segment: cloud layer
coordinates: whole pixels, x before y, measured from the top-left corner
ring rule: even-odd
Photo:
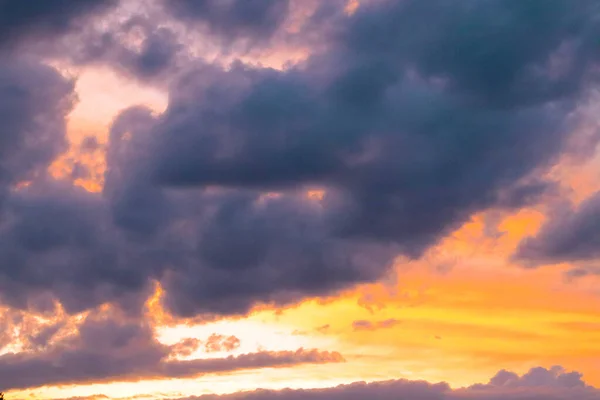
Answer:
[[[576,372],[567,372],[561,367],[557,366],[549,369],[539,367],[532,369],[522,376],[506,371],[501,371],[486,384],[478,384],[467,388],[457,389],[452,389],[445,383],[439,383],[435,384],[424,381],[397,380],[382,382],[369,383],[359,382],[332,388],[304,390],[284,390],[280,391],[260,390],[220,396],[203,396],[186,398],[186,400],[213,400],[217,399],[226,400],[268,400],[275,399],[294,400],[298,399],[307,400],[357,400],[361,399],[394,400],[552,400],[593,400],[600,399],[600,391],[585,384],[581,379],[581,375]]]
[[[45,40],[68,32],[74,29],[81,28],[84,18],[102,12],[117,4],[119,0],[82,0],[75,3],[68,0],[47,0],[43,1],[29,0],[18,1],[2,0],[0,4],[0,50],[5,46],[14,47],[25,39],[36,40]]]
[[[19,308],[35,307],[36,301],[46,295],[59,300],[69,312],[77,312],[111,301],[132,312],[139,310],[154,280],[162,284],[168,309],[179,316],[245,314],[257,303],[283,305],[310,296],[327,296],[354,285],[378,280],[387,272],[398,254],[416,258],[476,212],[490,208],[516,209],[536,200],[552,183],[541,180],[538,173],[555,160],[573,128],[572,114],[585,98],[585,88],[596,83],[594,68],[598,55],[593,40],[599,23],[593,17],[595,2],[554,1],[541,7],[538,2],[470,1],[455,3],[436,1],[372,2],[336,22],[338,28],[325,40],[327,51],[313,53],[305,62],[281,71],[236,63],[228,68],[196,61],[170,86],[168,109],[158,116],[142,108],[127,109],[114,122],[110,134],[104,192],[97,195],[39,175],[29,187],[7,195],[0,225],[0,293],[3,301]],[[9,63],[1,69],[0,109],[9,127],[0,154],[4,190],[46,167],[64,143],[64,122],[73,86],[50,67]],[[255,15],[243,13],[238,4],[189,3],[182,0],[171,7],[195,8],[184,15],[211,21],[214,27],[236,25],[246,33],[245,16],[262,26],[277,6],[261,1]],[[307,190],[319,190],[319,196],[307,196]],[[426,30],[414,25],[427,19]]]
[[[185,355],[185,350],[193,350],[198,344],[191,338],[171,346],[162,344],[156,340],[150,325],[140,320],[122,319],[99,314],[86,317],[73,334],[62,324],[49,325],[29,337],[27,350],[17,353],[8,353],[0,356],[0,387],[4,390],[35,387],[47,385],[75,384],[114,381],[134,381],[142,379],[156,379],[194,377],[205,374],[229,372],[247,369],[290,367],[301,364],[343,363],[344,359],[339,353],[306,349],[299,349],[295,351],[263,351],[219,358],[180,360],[174,357]],[[230,337],[215,351],[235,349],[235,340]],[[207,350],[214,350],[216,338],[210,337]]]
[[[264,42],[274,34],[286,18],[290,7],[290,0],[227,0],[223,1],[215,0],[162,0],[165,10],[178,19],[190,25],[199,27],[224,40],[224,44],[230,44],[236,40],[245,39],[254,42]]]

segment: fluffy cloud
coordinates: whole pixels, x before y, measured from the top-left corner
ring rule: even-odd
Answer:
[[[593,17],[595,2],[559,0],[542,6],[536,1],[370,1],[351,14],[328,21],[337,25],[323,39],[324,51],[315,51],[305,62],[281,71],[235,63],[229,68],[194,61],[170,86],[168,108],[160,116],[142,108],[128,109],[113,122],[107,153],[106,185],[102,194],[89,193],[64,183],[38,177],[29,187],[8,194],[0,221],[0,293],[4,302],[20,308],[36,308],[42,295],[58,299],[68,312],[77,312],[111,301],[132,314],[139,311],[155,280],[162,284],[167,309],[181,317],[246,314],[257,303],[284,305],[312,296],[328,296],[346,288],[381,279],[399,254],[416,258],[476,212],[491,208],[515,209],[537,200],[552,184],[537,177],[560,153],[573,128],[575,110],[596,83],[598,21]],[[54,72],[48,70],[49,91],[39,98],[30,90],[28,77],[17,80],[36,106],[12,108],[13,83],[0,98],[0,111],[10,116],[26,111],[26,121],[45,121],[40,130],[16,122],[0,152],[0,163],[11,184],[48,164],[61,141],[66,107],[55,109],[70,87]],[[234,25],[247,30],[245,17],[252,16],[250,27],[261,26],[276,6],[271,2],[180,2],[168,3],[188,10],[187,15],[202,20],[215,17],[215,31]],[[20,140],[33,133],[52,144],[28,153],[32,140]],[[24,71],[9,69],[7,82],[14,82]],[[322,190],[322,196],[307,197],[307,190]],[[240,9],[257,6],[255,14]],[[160,50],[156,59],[166,61]]]
[[[237,40],[243,39],[255,42],[263,42],[271,37],[287,17],[290,6],[290,0],[162,0],[165,8],[170,14],[192,26],[197,25],[210,33],[224,40],[225,44],[229,44]]]
[[[119,237],[115,237],[110,214],[102,198],[65,182],[50,181],[38,182],[11,195],[6,201],[3,222],[0,226],[0,273],[3,277],[0,281],[0,296],[5,303],[18,308],[37,308],[45,302],[35,300],[48,294],[59,299],[68,312],[78,312],[97,305],[119,299],[122,306],[129,309],[140,309],[147,294],[146,277],[127,258],[126,243],[120,242]]]
[[[235,335],[228,336],[213,334],[207,340],[205,344],[205,352],[212,352],[231,351],[240,347],[240,341]]]
[[[183,340],[172,347],[172,353],[182,356],[189,356],[200,348],[200,346],[203,346],[203,350],[207,353],[224,352],[229,352],[239,348],[241,343],[240,339],[233,335],[227,336],[215,333],[211,335],[204,341],[194,338],[188,338]]]
[[[106,381],[190,377],[211,373],[235,371],[245,369],[287,367],[300,364],[315,363],[344,362],[343,356],[336,352],[299,349],[295,351],[263,351],[224,358],[177,360],[173,356],[182,355],[182,349],[192,348],[195,344],[187,340],[172,346],[163,345],[155,339],[151,327],[140,319],[121,319],[98,314],[90,314],[80,325],[75,334],[62,335],[60,339],[48,344],[49,338],[57,333],[64,326],[50,325],[33,338],[34,343],[45,343],[43,349],[0,355],[0,385],[4,390],[49,385]]]
[[[118,205],[123,222],[130,212],[130,223],[122,228],[137,231],[141,223],[149,223],[148,232],[172,227],[173,209],[185,214],[188,207],[168,205],[184,193],[204,207],[186,217],[192,257],[164,275],[168,306],[178,314],[245,312],[255,301],[282,304],[309,295],[324,295],[349,285],[379,279],[400,252],[414,258],[477,211],[492,207],[521,207],[544,191],[548,183],[527,180],[531,173],[553,161],[571,129],[569,116],[583,95],[582,84],[593,79],[582,72],[590,70],[597,54],[589,42],[595,21],[588,20],[590,3],[582,3],[576,8],[560,1],[536,11],[534,3],[480,2],[427,4],[412,1],[378,3],[360,8],[356,14],[342,21],[326,52],[314,54],[304,64],[280,72],[237,64],[226,70],[208,64],[194,69],[171,87],[169,107],[162,116],[142,116],[138,109],[123,115],[121,130],[133,132],[133,140],[124,144],[132,151],[108,167],[129,177],[106,181],[108,185],[128,187]],[[519,41],[520,51],[513,47],[515,31],[526,28],[540,31]],[[325,189],[325,197],[319,202],[307,199],[303,192],[312,188]],[[469,24],[480,24],[485,33],[475,37],[460,35]],[[410,22],[438,18],[432,29],[421,31]],[[483,23],[497,14],[507,15],[502,24]],[[465,57],[457,58],[443,49],[461,48]],[[558,57],[567,67],[555,72],[552,60]],[[159,210],[151,217],[142,215],[145,208]],[[130,201],[144,192],[143,202]]]

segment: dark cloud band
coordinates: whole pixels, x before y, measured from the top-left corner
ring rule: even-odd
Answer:
[[[572,114],[596,80],[598,22],[595,1],[554,0],[541,6],[538,1],[370,1],[351,16],[335,17],[336,29],[322,40],[326,51],[315,51],[305,62],[282,71],[236,63],[229,68],[195,61],[170,85],[168,109],[159,116],[140,107],[127,110],[116,119],[110,132],[104,193],[96,194],[39,176],[25,189],[10,191],[15,183],[46,167],[64,141],[64,118],[72,88],[52,69],[39,66],[27,76],[19,67],[0,68],[0,100],[0,110],[14,126],[5,137],[11,138],[0,152],[5,200],[0,227],[0,294],[3,301],[19,308],[34,307],[41,295],[58,299],[69,312],[78,312],[110,301],[133,313],[138,312],[156,280],[165,288],[164,304],[180,317],[246,314],[255,304],[286,305],[311,296],[327,296],[361,283],[374,282],[387,273],[399,254],[416,258],[478,211],[493,208],[514,209],[538,200],[552,184],[540,178],[542,171],[556,160],[573,128]],[[226,9],[223,24],[241,24],[234,9]],[[36,87],[47,88],[42,96],[31,92],[30,77],[41,77]],[[257,21],[269,13],[271,1],[259,3]],[[307,190],[323,190],[322,198],[308,197]],[[43,142],[46,131],[52,146],[28,147]],[[24,99],[15,111],[13,98]],[[30,124],[44,120],[43,130]],[[200,18],[212,14],[202,8]]]

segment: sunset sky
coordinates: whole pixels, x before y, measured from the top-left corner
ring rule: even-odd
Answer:
[[[0,0],[0,390],[8,399],[89,400],[134,399],[279,400],[600,400],[600,0]]]

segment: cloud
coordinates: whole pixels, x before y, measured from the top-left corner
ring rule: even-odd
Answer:
[[[581,375],[575,372],[566,372],[562,367],[554,367],[550,369],[535,368],[522,376],[506,371],[501,371],[487,384],[479,384],[466,388],[452,389],[445,383],[439,383],[435,384],[423,381],[396,380],[370,383],[360,382],[323,389],[311,389],[295,390],[287,389],[279,391],[267,390],[258,390],[251,392],[242,392],[226,395],[209,395],[185,398],[188,400],[267,400],[276,399],[293,400],[297,399],[310,400],[339,399],[349,400],[370,398],[380,400],[406,400],[410,399],[429,400],[586,400],[595,400],[600,399],[600,391],[585,385],[581,379]]]
[[[571,372],[567,372],[562,366],[554,366],[549,369],[541,367],[536,367],[531,369],[525,374],[521,376],[515,373],[504,370],[497,373],[490,381],[487,385],[475,385],[470,388],[474,389],[491,389],[499,387],[511,388],[534,387],[559,388],[584,388],[588,385],[581,379],[583,375],[575,371]]]
[[[0,197],[10,185],[31,179],[33,175],[51,163],[57,155],[66,149],[65,130],[65,116],[71,109],[75,100],[73,82],[60,75],[55,69],[30,59],[17,58],[5,59],[0,56],[0,116],[3,122],[0,128]]]
[[[194,338],[187,338],[176,344],[171,347],[171,354],[188,357],[202,346],[204,351],[207,353],[224,352],[230,352],[240,347],[241,342],[240,339],[232,335],[228,336],[217,334],[212,334],[204,341]]]
[[[353,321],[352,326],[355,331],[367,330],[369,331],[381,329],[385,329],[393,327],[400,323],[400,321],[395,319],[388,319],[380,321],[375,321],[361,320]]]
[[[524,239],[519,245],[514,257],[517,260],[531,265],[550,264],[565,262],[587,261],[600,259],[600,229],[598,223],[600,219],[600,193],[596,193],[582,203],[577,209],[565,208],[554,214],[542,227],[536,236]],[[574,277],[592,274],[596,269],[579,268],[570,272],[570,276]]]
[[[360,382],[319,389],[295,389],[269,390],[259,389],[252,391],[220,395],[207,395],[182,398],[178,400],[270,400],[274,399],[289,400],[301,399],[306,400],[358,400],[368,398],[380,400],[507,400],[600,400],[600,390],[585,384],[579,373],[566,371],[563,367],[555,366],[548,369],[540,367],[533,368],[521,376],[515,373],[503,370],[499,372],[486,384],[477,384],[464,388],[453,389],[446,383],[432,383],[425,381],[412,381],[403,379],[368,383]],[[101,394],[91,398],[107,398]]]
[[[206,352],[219,352],[226,351],[228,352],[239,348],[240,344],[240,340],[235,335],[227,336],[216,334],[212,334],[205,343],[204,347]]]
[[[40,351],[30,351],[0,355],[0,385],[4,390],[19,389],[49,385],[147,379],[161,379],[197,376],[203,374],[234,371],[246,369],[289,367],[300,364],[317,363],[344,362],[340,353],[305,349],[299,349],[295,351],[263,351],[224,358],[178,360],[171,357],[183,354],[181,349],[189,349],[195,345],[188,340],[169,347],[155,340],[151,327],[142,320],[136,319],[122,319],[91,313],[80,325],[77,332],[52,343]]]
[[[19,314],[9,309],[3,308],[0,314],[0,351],[4,350],[7,346],[14,342],[15,338],[15,328],[21,323],[21,319]]]
[[[199,339],[193,338],[186,338],[175,344],[170,347],[171,356],[172,355],[176,357],[180,356],[186,357],[191,356],[194,352],[198,350],[202,343]]]
[[[59,332],[59,331],[65,327],[65,321],[59,321],[46,326],[45,326],[37,332],[28,335],[27,339],[27,343],[35,349],[45,348],[49,345],[51,341]]]
[[[593,17],[594,1],[557,0],[542,7],[533,2],[477,1],[370,1],[351,15],[338,16],[329,22],[337,24],[323,40],[324,50],[317,50],[304,62],[281,71],[236,62],[230,67],[194,62],[170,84],[168,109],[160,115],[136,106],[122,113],[113,123],[107,148],[107,169],[103,194],[89,193],[61,182],[38,178],[28,187],[8,194],[0,221],[0,292],[3,302],[19,308],[36,308],[42,295],[59,300],[70,314],[111,302],[132,314],[139,313],[156,280],[164,290],[163,303],[176,316],[213,318],[247,313],[257,304],[283,306],[309,297],[330,296],[355,285],[377,281],[389,271],[398,255],[416,258],[479,211],[491,208],[515,209],[537,201],[552,185],[539,177],[556,159],[573,129],[577,109],[596,82],[597,48],[594,41],[598,23]],[[19,147],[19,139],[1,146],[0,163],[17,181],[45,167],[62,141],[65,110],[55,108],[70,86],[54,85],[60,89],[40,98],[40,107],[18,106],[29,113],[25,121],[52,120],[62,129],[52,130],[52,146],[36,147],[31,154]],[[37,100],[20,68],[9,71],[7,82],[17,82]],[[182,7],[200,7],[201,18],[218,5],[211,2],[177,3]],[[238,9],[221,8],[224,26],[237,20]],[[12,100],[0,104],[12,118]],[[319,199],[305,194],[312,189],[324,192]],[[41,130],[12,129],[25,135]]]
[[[571,129],[569,116],[583,95],[582,85],[595,56],[586,28],[570,30],[564,26],[576,20],[591,28],[585,1],[579,8],[560,2],[541,10],[540,19],[526,22],[532,4],[512,5],[504,2],[438,3],[436,8],[418,1],[379,3],[361,8],[341,25],[327,52],[314,54],[303,65],[279,71],[236,64],[226,71],[210,64],[191,72],[171,88],[169,108],[144,132],[140,131],[136,154],[140,161],[126,167],[143,171],[131,177],[137,183],[149,176],[148,183],[169,190],[192,191],[211,204],[211,212],[197,230],[197,264],[168,275],[164,280],[169,308],[182,316],[199,312],[193,304],[203,304],[203,311],[244,312],[252,302],[283,304],[305,296],[330,294],[343,287],[380,279],[399,253],[415,258],[478,211],[492,207],[516,209],[535,200],[551,184],[526,178],[555,159]],[[542,43],[529,34],[525,40],[513,41],[514,30],[525,29],[544,31]],[[572,65],[560,74],[551,71],[550,58],[561,56]],[[477,24],[490,31],[479,36],[461,36],[462,27]],[[314,187],[326,190],[322,202],[305,199],[304,191]],[[431,19],[441,19],[425,32],[410,23]],[[483,24],[497,12],[507,16],[503,25]],[[189,279],[199,265],[210,271],[200,280]],[[443,49],[464,48],[464,60]],[[217,304],[210,292],[229,294]],[[505,45],[505,41],[522,45],[522,52]],[[582,43],[562,50],[564,42]],[[264,192],[275,192],[277,196],[265,198]]]
[[[243,39],[253,42],[264,42],[274,34],[287,17],[290,6],[290,0],[162,0],[164,7],[168,13],[191,26],[197,26],[203,28],[211,34],[223,40],[226,45],[238,40]]]
[[[244,369],[253,369],[283,367],[288,367],[300,364],[308,363],[312,364],[335,363],[344,362],[344,358],[339,353],[323,351],[299,349],[295,351],[282,351],[274,352],[264,351],[216,359],[201,359],[185,361],[178,361],[167,363],[162,367],[162,373],[158,377],[188,377],[206,373],[226,372]]]
[[[79,0],[75,2],[68,0],[46,0],[42,1],[32,0],[15,1],[11,0],[0,0],[0,47],[18,44],[22,38],[43,39],[43,40],[63,34],[73,29],[81,28],[84,19],[89,16],[104,11],[117,4],[119,0]]]
[[[54,52],[76,65],[107,65],[128,77],[137,79],[145,83],[162,83],[170,79],[177,74],[181,64],[187,55],[185,47],[182,42],[183,38],[177,35],[170,26],[158,22],[164,19],[163,14],[157,15],[147,10],[146,13],[134,14],[125,19],[108,20],[88,27],[82,32],[78,32],[65,38],[55,44]]]
[[[101,197],[74,186],[67,182],[48,181],[38,182],[10,195],[4,208],[4,223],[0,224],[0,273],[3,277],[0,281],[0,296],[3,302],[13,307],[24,309],[31,308],[35,309],[52,302],[35,300],[48,294],[60,300],[67,312],[74,313],[108,302],[118,300],[124,309],[140,311],[145,298],[149,295],[145,273],[141,274],[127,259],[126,243],[121,241],[112,228],[111,216]],[[110,279],[110,287],[105,283]]]

